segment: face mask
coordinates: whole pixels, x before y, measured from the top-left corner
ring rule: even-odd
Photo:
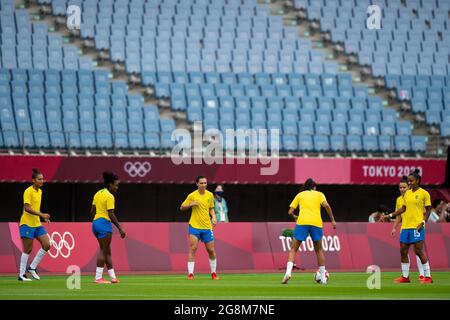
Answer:
[[[223,191],[216,191],[215,194],[221,197],[223,196]]]

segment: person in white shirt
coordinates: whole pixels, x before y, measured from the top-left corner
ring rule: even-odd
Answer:
[[[432,202],[432,207],[431,212],[429,217],[428,222],[439,222],[440,217],[441,213],[445,206],[445,202],[442,199],[438,198]]]

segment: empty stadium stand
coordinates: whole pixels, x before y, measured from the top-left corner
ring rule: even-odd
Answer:
[[[338,63],[327,58],[324,51],[314,48],[311,39],[300,36],[296,26],[284,26],[282,16],[271,16],[269,6],[251,0],[130,0],[36,0],[39,5],[50,6],[53,17],[65,17],[67,5],[74,4],[83,9],[80,38],[93,40],[95,50],[108,53],[110,63],[123,63],[127,75],[138,75],[142,86],[152,88],[156,99],[169,99],[171,111],[185,113],[188,122],[203,121],[203,129],[281,129],[280,146],[284,152],[373,152],[424,153],[427,149],[427,135],[413,135],[413,123],[403,119],[364,83],[354,83],[350,73],[341,72]],[[54,147],[51,137],[54,130],[66,139],[60,145],[83,149],[146,149],[171,147],[170,133],[176,127],[174,119],[159,119],[157,107],[143,105],[143,98],[127,92],[127,84],[104,77],[98,83],[96,75],[108,71],[90,70],[93,64],[77,54],[76,47],[62,44],[61,37],[52,32],[41,22],[30,22],[25,10],[15,10],[10,0],[1,0],[1,43],[2,49],[0,81],[1,121],[4,147]],[[365,30],[365,20],[368,1],[339,0],[295,1],[297,8],[306,8],[308,19],[319,20],[323,32],[331,31],[332,41],[345,43],[346,53],[357,53],[361,63],[372,66],[374,76],[384,77],[387,87],[397,90],[399,99],[410,99],[414,111],[426,111],[426,123],[442,124],[449,116],[446,107],[449,102],[448,53],[446,21],[441,13],[436,20],[434,13],[439,8],[447,8],[443,1],[433,1],[433,7],[420,2],[380,1],[390,12],[382,31]],[[49,113],[52,95],[56,101],[53,105],[62,119],[53,128],[43,122],[35,126],[29,115]],[[421,30],[421,38],[410,36],[419,31],[406,13],[415,9],[422,21],[432,20],[435,37],[430,30]],[[60,86],[47,79],[56,71],[61,80]],[[29,34],[30,42],[22,41],[21,32]],[[445,136],[449,126],[441,125],[441,134]]]

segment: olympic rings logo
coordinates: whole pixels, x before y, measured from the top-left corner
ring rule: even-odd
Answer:
[[[145,176],[149,173],[151,169],[151,165],[150,163],[146,161],[141,163],[142,162],[131,162],[129,161],[124,164],[124,168],[125,172],[127,172],[129,176],[133,177],[133,178],[137,176],[141,177],[141,178]]]
[[[73,236],[70,232],[66,232],[62,235],[58,232],[53,232],[50,237],[50,245],[51,247],[49,251],[49,255],[53,258],[57,258],[60,254],[63,258],[68,258],[70,255],[72,249],[74,249],[75,245],[75,241]],[[55,247],[56,253],[52,253],[52,252],[53,247],[54,249]]]

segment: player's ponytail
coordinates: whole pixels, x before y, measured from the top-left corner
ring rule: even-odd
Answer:
[[[315,188],[313,187],[316,187],[316,183],[312,178],[308,178],[305,182],[301,189],[301,191],[311,190]]]
[[[421,182],[421,178],[420,171],[419,169],[415,169],[411,174],[410,172],[410,176],[412,176],[416,179],[414,180],[417,180],[419,185]]]
[[[114,181],[118,180],[118,176],[111,172],[103,172],[104,184],[107,188],[111,183],[114,183]]]
[[[34,168],[32,170],[32,179],[36,179],[38,175],[42,174],[38,169]]]

